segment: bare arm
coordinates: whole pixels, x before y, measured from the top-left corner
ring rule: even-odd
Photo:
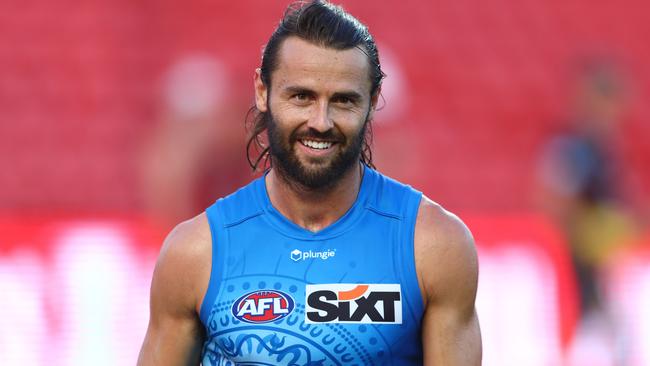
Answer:
[[[480,328],[475,309],[475,303],[478,275],[478,262],[473,239],[468,229],[458,218],[427,199],[423,199],[417,219],[415,241],[416,263],[421,289],[425,303],[422,334],[425,365],[480,365],[482,354]]]
[[[211,248],[208,225],[204,214],[199,216],[176,227],[166,239],[157,262],[152,281],[150,307],[150,321],[138,361],[138,366],[159,365],[199,365],[201,348],[203,339],[203,328],[198,316],[203,295],[209,279]]]

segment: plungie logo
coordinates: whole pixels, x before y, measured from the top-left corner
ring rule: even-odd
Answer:
[[[268,323],[283,318],[290,314],[294,307],[295,302],[291,296],[283,292],[274,290],[258,290],[245,294],[234,302],[231,309],[233,316],[244,322],[251,323]]]
[[[401,290],[399,284],[320,284],[320,285],[306,285],[306,306],[305,310],[306,318],[305,323],[365,323],[402,324],[402,313]]]
[[[321,251],[311,251],[313,250],[302,251],[298,249],[294,249],[290,254],[290,258],[295,262],[302,261],[300,260],[317,259],[326,260],[335,256],[336,254],[336,249],[333,250],[329,249]]]

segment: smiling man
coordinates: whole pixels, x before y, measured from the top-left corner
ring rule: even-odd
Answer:
[[[378,173],[373,167],[368,137],[383,78],[375,42],[365,26],[339,7],[320,0],[290,6],[265,48],[261,67],[255,71],[254,86],[256,106],[248,152],[260,147],[258,157],[248,159],[253,167],[268,164],[264,175],[227,197],[218,200],[202,214],[176,227],[165,241],[154,274],[151,292],[151,317],[138,365],[387,365],[479,365],[481,357],[480,329],[474,306],[478,274],[476,253],[470,232],[459,219],[413,189]]]

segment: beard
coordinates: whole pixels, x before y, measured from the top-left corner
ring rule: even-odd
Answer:
[[[272,165],[276,170],[279,176],[289,184],[297,184],[302,187],[311,190],[319,190],[331,188],[359,161],[364,143],[368,120],[367,115],[361,129],[355,134],[347,137],[333,128],[324,133],[311,129],[301,132],[295,130],[285,139],[270,109],[262,116],[266,121],[268,135],[269,149]],[[293,146],[301,140],[310,138],[336,142],[339,149],[333,157],[319,161],[312,161],[307,164],[301,162]]]

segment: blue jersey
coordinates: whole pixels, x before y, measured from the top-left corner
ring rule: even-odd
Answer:
[[[360,190],[354,205],[337,221],[319,232],[311,232],[294,224],[273,207],[268,196],[263,178],[257,179],[228,197],[219,200],[206,210],[212,234],[212,266],[210,282],[200,312],[200,318],[206,329],[206,338],[202,351],[202,365],[422,365],[421,326],[423,304],[416,275],[413,246],[415,221],[422,194],[365,166]]]

